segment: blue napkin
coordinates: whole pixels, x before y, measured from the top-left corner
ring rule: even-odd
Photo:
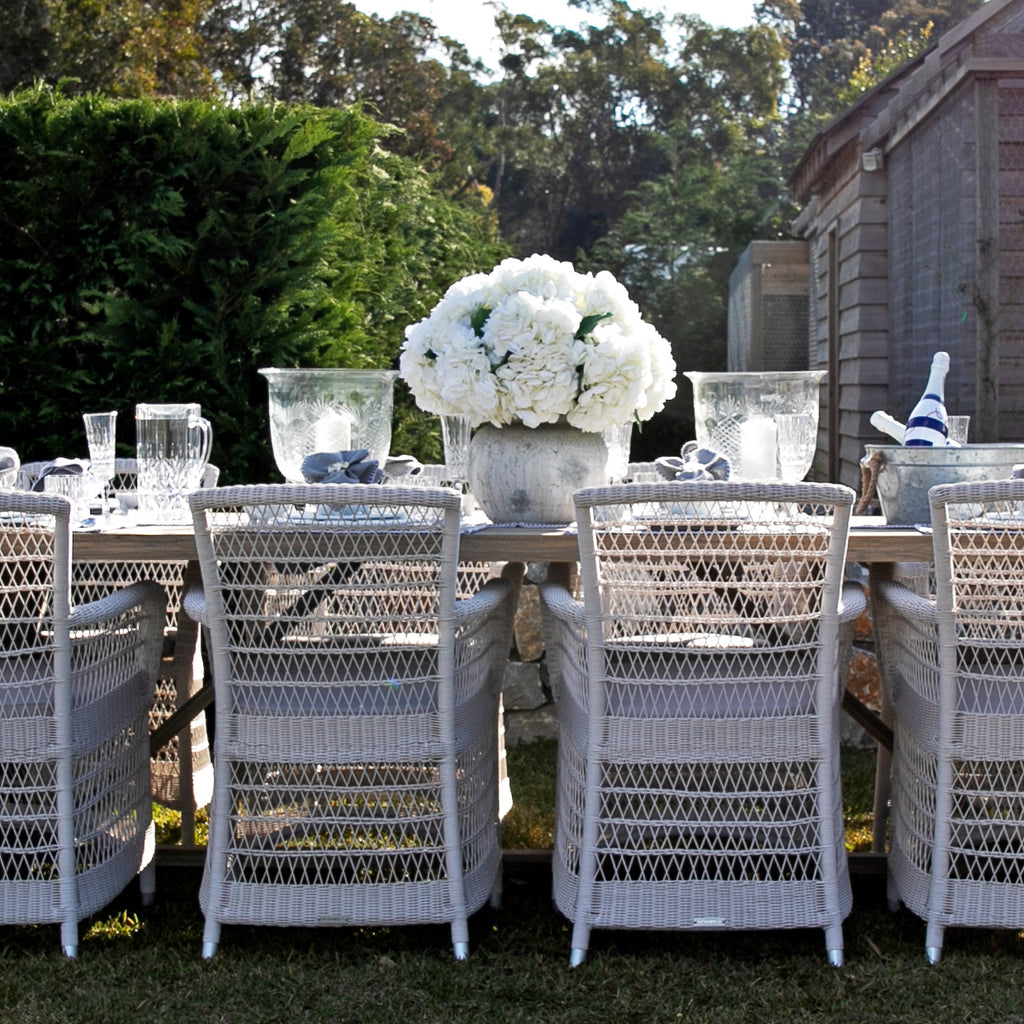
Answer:
[[[730,464],[725,456],[711,449],[699,447],[697,441],[689,441],[683,446],[680,457],[662,457],[655,460],[656,470],[668,480],[692,480],[697,481],[728,480],[730,475]]]
[[[301,465],[301,471],[307,483],[355,483],[372,484],[379,483],[385,478],[376,461],[367,458],[369,453],[367,449],[330,453],[316,453],[306,456]]]

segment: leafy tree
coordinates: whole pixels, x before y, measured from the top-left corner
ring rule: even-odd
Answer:
[[[776,29],[788,45],[791,85],[788,95],[791,113],[810,120],[819,119],[838,113],[843,105],[841,94],[860,62],[872,52],[880,52],[902,33],[909,39],[915,38],[929,22],[939,36],[981,5],[982,0],[822,0],[763,0],[754,7],[759,21]]]
[[[859,61],[848,82],[838,93],[838,101],[845,106],[855,103],[861,96],[909,61],[926,51],[931,46],[933,25],[929,21],[918,31],[901,30],[895,38],[888,40],[880,50],[867,52]]]
[[[211,65],[228,100],[257,99],[310,104],[322,107],[342,107],[358,102],[382,121],[401,126],[402,131],[388,136],[388,148],[421,159],[435,170],[451,158],[451,147],[438,134],[436,111],[450,78],[461,74],[464,83],[470,63],[463,46],[440,38],[429,19],[406,11],[387,20],[360,12],[347,0],[223,0],[214,6],[202,29],[209,48]],[[434,49],[448,53],[448,65],[431,55]]]
[[[70,79],[75,85],[65,85],[66,91],[100,91],[112,96],[172,95],[181,97],[210,95],[213,86],[198,28],[211,0],[119,0],[115,4],[104,0],[1,0],[5,29],[9,23],[14,31],[0,43],[0,92],[9,92],[40,80],[51,84]]]
[[[503,47],[501,80],[488,88],[494,145],[485,179],[492,188],[504,235],[519,252],[545,251],[562,258],[573,258],[580,249],[586,250],[614,224],[625,208],[624,195],[657,170],[662,163],[652,128],[675,85],[663,58],[662,16],[635,12],[620,0],[608,0],[600,5],[608,17],[605,26],[591,25],[577,31],[557,30],[543,22],[499,11],[497,20]]]
[[[785,183],[815,129],[931,39],[977,7],[980,0],[761,0],[757,23],[739,31],[714,28],[699,19],[634,9],[627,0],[572,0],[584,23],[562,27],[494,5],[502,52],[493,78],[454,40],[440,37],[430,19],[408,12],[383,20],[344,0],[0,0],[18,6],[9,40],[0,41],[0,75],[19,82],[43,69],[49,82],[71,74],[86,88],[112,95],[219,95],[233,105],[270,101],[338,110],[357,103],[397,130],[375,136],[376,156],[360,170],[373,201],[357,214],[365,220],[347,244],[368,259],[354,277],[344,259],[331,265],[344,328],[335,332],[347,360],[358,354],[360,322],[397,345],[403,326],[422,315],[426,301],[466,270],[488,265],[502,250],[498,234],[519,256],[541,251],[621,274],[645,310],[675,344],[680,364],[711,368],[723,361],[728,273],[750,239],[785,236],[793,213]],[[423,426],[409,415],[409,448],[434,441],[412,436]]]
[[[671,166],[663,175],[640,186],[632,205],[616,227],[595,246],[591,265],[609,268],[625,283],[645,314],[671,343],[678,369],[725,370],[728,281],[740,255],[753,238],[786,237],[785,226],[793,213],[781,196],[778,163],[768,152],[748,152],[738,136],[729,150],[711,161],[694,153],[691,141],[681,131],[662,140]],[[680,381],[679,393],[666,410],[634,438],[634,455],[642,459],[678,449],[680,439],[693,437],[693,409],[689,389]]]
[[[49,46],[52,38],[49,11],[44,0],[0,0],[0,20],[5,28],[0,40],[0,94],[11,91],[21,85],[29,83],[45,73]]]

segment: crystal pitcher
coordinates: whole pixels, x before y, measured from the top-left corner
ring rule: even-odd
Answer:
[[[187,500],[188,493],[200,486],[209,458],[213,433],[209,421],[201,416],[201,406],[196,403],[166,404],[143,404],[136,405],[137,477],[139,521],[145,523],[188,523],[191,518]]]

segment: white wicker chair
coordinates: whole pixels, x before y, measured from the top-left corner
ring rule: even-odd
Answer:
[[[179,613],[187,562],[170,560],[154,562],[76,562],[72,568],[72,599],[76,604],[96,600],[117,589],[140,580],[153,579],[164,588],[167,598],[165,640],[162,664],[149,717],[150,729],[156,730],[203,685],[203,667],[198,641],[198,625]],[[159,804],[182,811],[182,836],[187,845],[194,843],[194,810],[209,804],[213,789],[213,772],[205,714],[199,714],[189,726],[153,755],[151,764],[152,796]],[[137,464],[134,458],[117,458],[112,490],[131,506],[135,495]],[[22,465],[20,485],[28,489],[41,473],[45,463],[35,462]],[[204,477],[204,488],[216,487],[220,468],[208,464]],[[182,771],[181,749],[188,744],[192,772]],[[174,657],[176,649],[197,651],[194,662]]]
[[[853,491],[839,486],[664,482],[589,489],[575,494],[584,600],[580,603],[559,582],[542,585],[557,685],[560,738],[553,876],[556,906],[574,922],[571,964],[583,962],[592,928],[699,929],[824,928],[830,962],[842,964],[842,922],[852,906],[842,824],[838,728],[842,659],[852,640],[852,623],[866,605],[860,588],[843,589],[843,570]]]
[[[900,901],[927,922],[926,953],[933,963],[940,960],[946,926],[1024,928],[1024,589],[1024,480],[937,486],[930,493],[935,559],[935,594],[929,598],[897,581],[881,584],[875,597],[895,727],[888,893],[893,907]]]
[[[0,921],[8,924],[61,923],[61,943],[67,957],[77,956],[79,921],[105,906],[141,871],[144,901],[152,898],[154,883],[147,716],[159,664],[165,600],[160,586],[142,582],[92,604],[70,607],[70,503],[63,497],[0,491],[0,753]]]
[[[468,916],[487,900],[499,882],[497,720],[500,679],[509,648],[516,587],[512,580],[490,582],[471,600],[456,602],[460,498],[454,491],[375,485],[267,485],[196,492],[191,497],[205,594],[186,594],[185,609],[209,628],[216,693],[215,789],[201,899],[206,918],[203,956],[215,954],[222,923],[315,926],[450,923],[456,956],[467,956]]]
[[[504,571],[506,562],[459,562],[457,596],[461,598],[471,597],[490,579],[500,578]],[[423,464],[415,474],[410,474],[385,483],[408,487],[455,487],[451,472],[444,464]],[[511,783],[508,775],[503,704],[499,703],[498,723],[499,761],[499,815],[502,821],[513,806]]]

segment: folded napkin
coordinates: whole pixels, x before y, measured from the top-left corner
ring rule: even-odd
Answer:
[[[692,480],[697,481],[728,480],[730,475],[730,464],[725,456],[709,448],[701,448],[696,441],[689,441],[683,446],[680,457],[662,457],[655,460],[657,471],[668,480]]]
[[[390,479],[394,480],[409,476],[415,477],[421,474],[423,466],[415,457],[408,455],[394,455],[387,458],[384,469],[385,475]]]
[[[20,460],[16,451],[12,448],[0,445],[0,486],[7,487],[13,487],[16,481],[20,467]]]
[[[376,460],[367,459],[369,453],[367,449],[330,453],[315,453],[305,457],[300,468],[307,483],[358,483],[369,484],[380,483],[384,478]]]
[[[87,472],[88,464],[81,460],[61,458],[59,457],[51,461],[44,463],[37,479],[33,482],[31,490],[35,492],[41,492],[45,491],[44,479],[49,476],[81,476]]]

